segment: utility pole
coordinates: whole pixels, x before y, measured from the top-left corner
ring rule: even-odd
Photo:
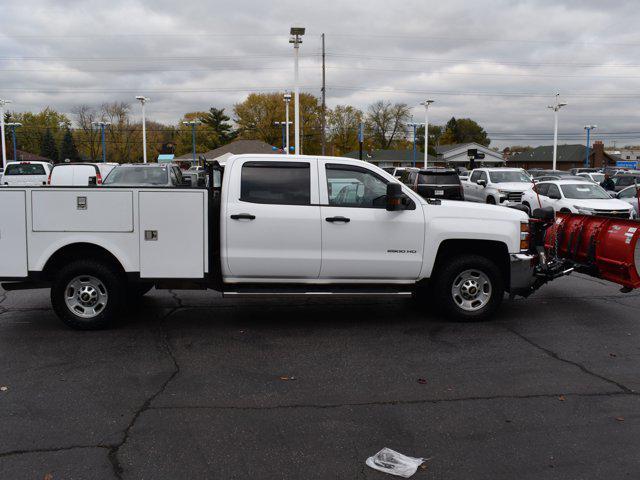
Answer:
[[[596,129],[598,127],[595,125],[587,125],[583,127],[585,129],[587,133],[586,142],[586,156],[584,164],[585,168],[590,166],[589,158],[590,154],[590,132],[592,129]],[[595,167],[595,163],[594,161],[594,165]]]
[[[16,122],[12,122],[14,123],[8,123],[5,125],[11,128],[12,135],[13,155],[13,161],[17,161],[17,153],[16,132],[16,128],[22,127],[22,123]]]
[[[196,164],[196,127],[197,125],[201,124],[201,122],[194,120],[192,121],[183,121],[182,123],[187,126],[191,126],[192,134],[192,160],[194,167]]]
[[[292,27],[290,31],[291,36],[289,41],[294,47],[294,119],[295,153],[296,155],[300,154],[300,116],[299,93],[299,47],[302,42],[301,38],[305,33],[305,28],[299,27]]]
[[[563,103],[559,102],[559,93],[557,93],[555,97],[555,105],[550,105],[546,108],[552,109],[554,112],[554,133],[553,154],[553,158],[552,169],[556,171],[557,159],[557,147],[558,125],[558,111],[563,107],[567,105],[567,103]]]
[[[102,154],[102,162],[105,163],[106,161],[106,146],[105,127],[112,124],[108,122],[101,121],[99,122],[92,122],[92,124],[100,127],[101,131]]]
[[[324,157],[325,154],[325,148],[326,140],[325,136],[326,122],[326,80],[325,57],[325,35],[323,32],[321,36],[322,40],[322,91],[321,89],[322,96],[321,119],[321,152]]]
[[[274,125],[279,126],[281,127],[282,141],[282,145],[283,153],[286,153],[287,145],[286,136],[286,132],[288,132],[288,129],[289,125],[293,122],[291,122],[287,120],[285,121],[278,121],[274,122]]]
[[[285,121],[286,143],[285,141],[286,148],[285,152],[288,156],[290,153],[290,137],[289,126],[292,122],[289,121],[289,106],[291,99],[291,94],[288,92],[284,94],[285,108]]]
[[[364,123],[360,121],[358,134],[359,150],[359,159],[362,160],[363,158],[363,152],[364,132]]]
[[[425,141],[424,164],[425,170],[428,166],[428,127],[429,123],[428,118],[428,110],[430,104],[434,103],[434,100],[428,99],[421,103],[425,108]]]
[[[0,99],[0,134],[2,138],[1,141],[2,159],[2,163],[3,169],[6,168],[6,152],[5,129],[4,119],[5,111],[5,106],[11,102],[10,100]]]
[[[146,126],[145,109],[145,105],[150,99],[147,97],[141,96],[137,96],[135,98],[141,102],[142,112],[142,123],[143,145],[143,163],[147,164],[147,155],[146,134]]]
[[[412,166],[414,167],[416,166],[417,156],[417,127],[421,124],[415,123],[410,123],[407,125],[413,128],[413,149]]]

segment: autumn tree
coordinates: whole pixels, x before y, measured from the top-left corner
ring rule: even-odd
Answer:
[[[338,105],[327,113],[327,126],[329,141],[335,148],[334,155],[342,155],[358,147],[358,134],[359,126],[363,118],[363,112],[352,106],[348,105]]]
[[[367,132],[372,138],[375,148],[389,149],[393,143],[404,136],[406,131],[406,124],[411,119],[410,110],[407,104],[401,103],[391,104],[391,102],[382,100],[369,105],[365,119]]]
[[[19,141],[20,149],[32,153],[37,153],[41,151],[45,135],[50,135],[53,140],[54,147],[61,141],[64,131],[71,126],[71,122],[67,116],[48,107],[38,113],[26,112],[10,112],[10,121],[22,123],[19,133]],[[57,155],[50,160],[57,161]]]

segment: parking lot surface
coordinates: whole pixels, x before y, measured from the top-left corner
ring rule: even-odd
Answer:
[[[49,309],[48,290],[0,292],[0,479],[263,479],[394,478],[365,467],[365,459],[385,446],[411,456],[430,458],[413,478],[454,479],[568,479],[636,478],[640,469],[640,395],[640,293],[621,294],[613,284],[577,275],[549,284],[530,299],[506,301],[495,321],[487,323],[446,323],[429,312],[418,312],[408,299],[374,298],[340,298],[224,299],[212,292],[152,290],[123,320],[117,330],[81,333],[67,329]]]

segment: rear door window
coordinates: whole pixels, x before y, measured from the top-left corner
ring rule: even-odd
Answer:
[[[301,162],[286,162],[280,161],[276,162],[248,161],[243,164],[241,175],[241,201],[254,203],[290,205],[310,205],[311,192],[310,187],[310,164]]]
[[[47,175],[43,165],[41,164],[22,163],[20,164],[12,164],[8,165],[4,173],[5,176],[12,175]]]

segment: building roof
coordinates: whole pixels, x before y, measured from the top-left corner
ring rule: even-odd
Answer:
[[[51,162],[52,160],[48,158],[35,154],[21,150],[17,150],[17,159],[7,158],[8,161],[36,161]],[[13,150],[9,148],[7,151],[7,157],[13,156]]]
[[[535,148],[515,154],[508,160],[511,162],[541,162],[552,161],[553,155],[553,145],[546,145],[544,146],[539,146]],[[557,146],[557,163],[576,163],[584,160],[586,153],[586,146],[579,144],[566,144]]]
[[[374,149],[372,150],[367,150],[363,151],[363,159],[372,163],[385,162],[390,162],[394,161],[399,162],[413,162],[413,150]],[[359,151],[355,150],[342,155],[344,157],[358,159],[359,157]],[[424,154],[418,151],[416,154],[416,159],[418,162],[424,159]],[[432,162],[436,162],[436,158],[432,155],[428,155],[428,160]]]
[[[203,156],[207,159],[214,159],[226,153],[230,153],[235,155],[244,154],[273,154],[274,151],[272,146],[260,140],[248,140],[240,139],[213,150],[210,150],[204,153],[196,153],[196,158]],[[174,158],[174,160],[192,160],[192,153],[187,153]]]

